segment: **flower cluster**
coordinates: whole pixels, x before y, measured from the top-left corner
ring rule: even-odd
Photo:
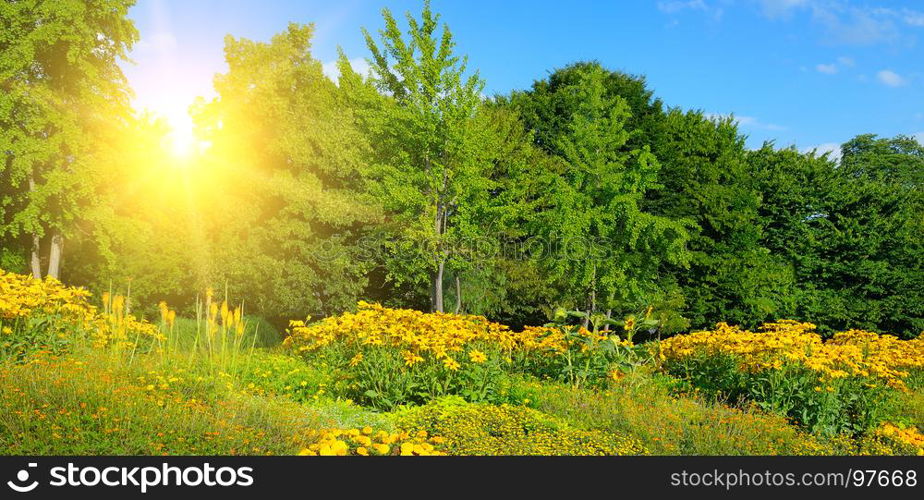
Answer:
[[[401,349],[408,367],[423,361],[427,356],[440,360],[451,369],[457,368],[460,354],[472,345],[485,344],[504,352],[536,352],[550,354],[563,354],[574,342],[561,327],[527,327],[519,332],[512,331],[508,326],[489,321],[482,316],[452,314],[439,312],[428,313],[407,309],[395,309],[360,301],[357,312],[327,318],[314,324],[308,324],[304,321],[291,321],[284,344],[301,352],[314,351],[337,342],[367,346],[387,346]],[[584,328],[575,328],[582,349],[588,349],[589,341],[598,343],[614,341],[619,345],[630,345],[617,337],[591,332]],[[468,349],[467,358],[473,363],[485,362],[484,352]],[[354,360],[354,365],[361,361],[361,357]]]
[[[350,429],[346,430],[338,429],[325,430],[318,432],[313,430],[309,431],[309,438],[317,438],[316,442],[301,450],[298,455],[317,456],[345,456],[349,455],[366,456],[437,456],[445,454],[437,449],[445,441],[440,436],[428,437],[427,431],[419,431],[412,434],[405,431],[391,433],[383,430],[376,432],[368,426],[361,429]]]
[[[223,331],[233,332],[240,336],[244,333],[245,327],[245,323],[243,319],[243,310],[242,306],[231,308],[227,300],[223,300],[220,304],[216,301],[213,301],[213,291],[210,287],[206,292],[207,326],[207,331],[211,334],[217,330],[220,326]]]
[[[162,340],[162,335],[156,326],[129,314],[127,299],[120,295],[103,294],[103,309],[99,310],[90,303],[91,293],[85,289],[65,286],[53,278],[41,280],[0,270],[0,323],[4,323],[3,334],[7,337],[3,345],[15,347],[14,351],[19,357],[27,352],[59,352],[75,341],[85,339],[90,341],[94,347],[114,346],[118,348],[135,345],[140,341]]]
[[[59,315],[72,321],[85,322],[92,320],[95,314],[95,309],[89,302],[90,292],[84,289],[64,286],[58,281],[52,278],[44,280],[39,280],[32,277],[6,272],[0,269],[0,320],[10,320],[26,317],[37,313]]]
[[[924,435],[916,427],[900,427],[894,424],[887,422],[883,422],[875,432],[874,436],[897,446],[893,446],[907,452],[915,454],[919,456],[924,456]]]
[[[120,348],[131,348],[143,339],[160,341],[164,340],[164,336],[157,326],[135,316],[129,313],[128,300],[120,294],[112,295],[106,291],[102,295],[103,310],[95,316],[91,333],[96,347],[102,347],[108,345]]]
[[[407,353],[405,357],[409,366],[421,361],[424,355],[443,360],[465,349],[465,345],[480,341],[492,343],[506,350],[514,349],[518,344],[518,336],[506,326],[489,321],[483,317],[440,313],[429,314],[407,309],[393,309],[365,302],[359,302],[358,312],[327,318],[320,322],[306,326],[304,321],[291,321],[285,345],[301,351],[313,351],[338,341],[366,346],[388,346],[400,348]]]
[[[661,342],[660,351],[662,359],[668,362],[680,361],[695,356],[729,355],[740,361],[740,369],[751,372],[780,369],[787,365],[801,365],[829,380],[847,377],[873,378],[884,382],[893,387],[901,387],[910,370],[924,369],[924,342],[920,339],[903,341],[891,336],[856,330],[842,332],[825,342],[815,331],[814,324],[785,320],[763,325],[758,333],[719,323],[714,330],[676,336]]]

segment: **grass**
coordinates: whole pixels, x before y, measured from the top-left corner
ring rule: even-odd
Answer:
[[[636,437],[648,447],[653,455],[788,455],[828,453],[832,452],[810,435],[801,432],[782,417],[766,414],[754,409],[729,407],[695,394],[687,394],[679,397],[671,394],[675,381],[663,375],[644,373],[633,373],[607,390],[576,389],[567,385],[533,380],[521,381],[521,390],[528,394],[529,405],[546,413],[562,418],[576,426],[592,430],[601,430]]]
[[[364,408],[329,391],[334,384],[326,367],[312,366],[272,348],[255,350],[229,371],[217,370],[203,353],[146,354],[126,363],[125,353],[83,350],[61,357],[37,357],[27,363],[0,362],[0,447],[4,454],[226,455],[295,454],[313,441],[313,431],[334,428],[360,428],[368,426],[387,431],[395,430],[406,410],[388,414]],[[565,384],[528,378],[513,378],[507,382],[510,398],[577,432],[589,432],[588,436],[616,436],[631,439],[654,455],[758,455],[839,454],[859,452],[855,444],[834,440],[825,441],[799,430],[784,418],[754,409],[725,406],[693,392],[679,393],[677,379],[639,369],[604,390],[574,388]],[[894,402],[892,412],[897,423],[921,424],[924,394],[912,390]],[[474,426],[475,416],[495,411],[483,405],[460,411],[465,425]],[[515,450],[557,450],[564,448],[527,446],[522,435]],[[492,432],[493,424],[487,421],[479,432]]]
[[[4,334],[26,346],[0,359],[0,455],[284,455],[322,448],[318,439],[329,439],[328,447],[338,445],[338,436],[350,435],[359,443],[375,432],[402,434],[401,430],[439,434],[445,452],[464,454],[600,454],[709,455],[815,455],[871,453],[917,453],[924,441],[924,377],[919,372],[908,378],[906,391],[895,391],[888,404],[887,421],[894,424],[890,438],[874,432],[857,439],[838,436],[822,439],[781,416],[749,406],[725,404],[693,388],[692,384],[658,371],[655,363],[638,364],[594,388],[536,378],[521,372],[499,372],[496,377],[498,401],[467,403],[457,396],[449,405],[439,400],[422,406],[386,412],[360,406],[349,399],[358,387],[355,372],[338,369],[320,356],[308,362],[279,345],[279,333],[256,316],[227,325],[212,319],[177,319],[170,327],[165,320],[142,345],[136,342],[95,343],[92,336],[78,335],[52,319],[12,325]],[[35,338],[44,339],[42,346],[28,342]],[[894,442],[901,433],[904,444]],[[61,344],[50,350],[44,344]]]
[[[131,364],[113,362],[112,356],[87,352],[81,355],[37,360],[27,364],[3,364],[0,369],[0,447],[6,454],[23,455],[61,454],[86,455],[106,454],[125,455],[182,455],[293,454],[310,442],[307,430],[354,426],[360,423],[390,430],[391,424],[388,419],[346,402],[320,398],[308,406],[271,393],[256,394],[241,386],[240,381],[229,374],[215,378],[208,369],[184,369],[185,358],[170,360],[143,358]]]

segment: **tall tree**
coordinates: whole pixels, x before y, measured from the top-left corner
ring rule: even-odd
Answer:
[[[453,247],[478,228],[471,221],[477,205],[487,198],[489,185],[485,170],[490,165],[481,146],[484,128],[478,124],[483,83],[476,73],[466,76],[466,60],[454,54],[455,43],[448,27],[444,25],[440,34],[439,17],[426,1],[419,20],[407,14],[407,39],[403,36],[396,20],[387,9],[383,10],[385,25],[378,44],[369,32],[364,30],[367,45],[372,54],[372,83],[389,97],[379,109],[376,142],[379,146],[380,159],[373,175],[378,182],[380,198],[392,217],[393,238],[387,245],[389,275],[393,280],[411,282],[429,281],[431,309],[444,311],[444,286],[447,265],[464,268],[465,262]]]
[[[230,71],[216,78],[217,99],[203,107],[197,118],[212,146],[202,161],[200,177],[210,185],[196,204],[206,226],[212,256],[209,268],[210,278],[220,283],[226,280],[246,290],[252,306],[273,318],[331,314],[352,307],[364,288],[370,263],[360,255],[359,239],[368,225],[381,220],[377,202],[362,194],[369,143],[354,125],[351,109],[336,85],[323,73],[322,64],[310,54],[313,25],[292,25],[267,43],[227,37],[225,52]]]
[[[47,276],[59,278],[65,239],[74,234],[75,226],[96,203],[95,185],[100,179],[97,160],[100,144],[100,130],[127,116],[129,91],[118,63],[137,39],[137,31],[126,15],[134,0],[104,0],[89,2],[78,0],[20,0],[4,2],[0,7],[0,148],[4,155],[0,168],[0,235],[11,239],[29,234],[31,251],[30,265],[33,275],[41,277],[41,247],[44,239],[48,241]]]
[[[661,160],[663,189],[649,192],[644,206],[655,213],[673,218],[691,220],[696,226],[689,244],[691,255],[689,268],[672,267],[667,270],[680,286],[685,297],[684,314],[694,328],[709,327],[722,320],[752,327],[761,322],[791,315],[794,311],[792,272],[787,260],[771,254],[762,241],[765,229],[759,212],[762,202],[761,192],[754,182],[744,142],[733,118],[710,118],[699,112],[670,109],[647,135],[653,149]]]
[[[513,94],[511,104],[521,112],[526,126],[535,133],[537,144],[557,159],[542,176],[546,187],[542,205],[531,222],[535,234],[539,235],[555,250],[544,257],[544,267],[563,292],[558,300],[591,311],[627,308],[650,301],[659,290],[659,270],[666,261],[682,266],[686,259],[687,228],[685,223],[645,212],[639,207],[646,192],[658,187],[659,163],[647,146],[633,147],[629,144],[632,134],[627,125],[632,115],[627,101],[607,88],[613,74],[597,64],[578,64],[553,73],[547,81],[536,82],[530,91]]]
[[[750,154],[764,199],[761,211],[768,228],[765,235],[766,245],[779,255],[785,255],[792,264],[798,284],[796,317],[817,323],[824,332],[851,328],[860,328],[912,337],[924,330],[924,247],[920,235],[924,233],[924,192],[921,182],[924,165],[924,148],[909,137],[886,139],[864,134],[844,143],[839,164],[823,156],[805,155],[793,150],[774,150],[768,146]]]

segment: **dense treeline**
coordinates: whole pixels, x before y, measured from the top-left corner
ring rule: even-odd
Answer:
[[[543,323],[555,306],[618,317],[651,309],[665,334],[725,321],[750,327],[780,317],[815,322],[825,331],[855,327],[916,337],[924,327],[924,147],[911,138],[860,135],[843,145],[839,160],[769,144],[750,151],[733,120],[670,107],[655,97],[643,78],[611,70],[595,62],[579,62],[557,70],[528,89],[486,98],[483,81],[455,51],[451,32],[426,5],[420,18],[408,16],[406,28],[386,10],[384,30],[366,34],[372,71],[359,75],[341,53],[337,82],[328,78],[311,54],[312,25],[293,25],[266,43],[227,37],[228,72],[214,78],[218,98],[195,105],[196,126],[211,146],[182,168],[162,151],[163,125],[125,111],[127,87],[116,64],[138,36],[125,16],[128,0],[110,0],[72,9],[44,9],[26,1],[0,5],[0,152],[0,268],[42,275],[60,275],[66,282],[100,289],[129,287],[138,307],[162,300],[189,305],[205,287],[227,288],[251,310],[274,320],[338,313],[367,298],[390,305],[484,314],[511,325]]]

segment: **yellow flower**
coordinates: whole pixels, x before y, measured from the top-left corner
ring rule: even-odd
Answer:
[[[460,368],[460,364],[455,360],[449,357],[446,357],[443,361],[444,366],[448,369],[452,371],[456,371]]]
[[[635,320],[634,316],[630,316],[625,320],[624,325],[624,327],[623,327],[625,331],[632,331],[635,326]]]
[[[411,351],[406,350],[402,352],[402,356],[405,362],[405,366],[412,366],[415,364],[423,361],[423,357]]]
[[[482,352],[477,350],[473,350],[469,352],[469,357],[472,362],[477,363],[484,363],[487,359],[486,355]]]
[[[358,353],[349,361],[349,365],[350,367],[354,367],[361,363],[363,359],[363,355],[362,353]]]

